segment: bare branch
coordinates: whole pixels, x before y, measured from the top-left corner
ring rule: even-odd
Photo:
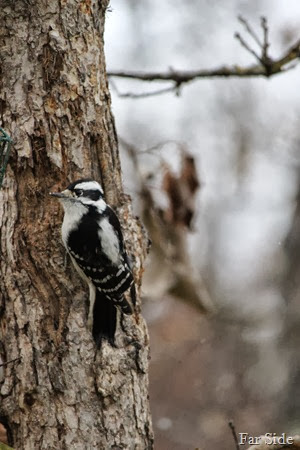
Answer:
[[[240,15],[239,17],[238,15],[238,20],[243,24],[246,30],[249,34],[254,40],[261,49],[263,47],[263,45],[259,38],[252,27],[251,27],[246,19]]]
[[[265,17],[261,17],[261,25],[263,32],[263,38],[262,42],[244,17],[239,16],[239,20],[244,26],[246,30],[259,47],[261,54],[260,56],[237,32],[235,36],[246,50],[254,56],[258,63],[254,65],[243,67],[237,65],[231,66],[223,66],[213,69],[204,69],[189,71],[183,71],[171,69],[165,72],[150,72],[128,71],[109,71],[107,75],[111,78],[125,78],[148,82],[171,82],[175,83],[171,86],[153,91],[141,93],[119,93],[114,85],[112,85],[120,97],[140,98],[175,91],[178,96],[182,85],[202,78],[237,77],[257,77],[259,76],[268,77],[285,72],[295,67],[300,56],[300,39],[294,45],[287,49],[283,56],[274,60],[269,56],[268,51],[270,46],[269,39],[269,31],[267,21]]]
[[[231,66],[224,66],[214,69],[206,69],[191,71],[177,71],[173,69],[166,72],[152,72],[118,71],[108,71],[108,77],[115,77],[132,79],[136,79],[142,81],[174,81],[179,84],[190,82],[198,78],[234,77],[255,77],[260,76],[269,77],[267,76],[278,74],[286,70],[286,65],[300,57],[300,39],[280,58],[271,60],[271,73],[267,74],[265,67],[261,64],[242,67],[237,65]]]
[[[263,39],[262,56],[265,63],[267,62],[269,58],[268,55],[268,50],[270,45],[268,41],[268,27],[267,20],[265,17],[261,17],[261,24],[263,31]]]
[[[253,50],[250,46],[241,36],[239,33],[236,33],[235,36],[246,50],[255,57],[256,60],[265,68],[267,76],[271,75],[270,69],[271,71],[272,60],[268,53],[268,50],[270,45],[268,41],[268,32],[269,32],[267,20],[265,17],[261,17],[261,26],[263,33],[263,38],[262,43],[253,29],[245,18],[239,16],[239,21],[243,24],[247,31],[254,40],[259,47],[261,54],[260,56],[255,50]]]
[[[175,92],[177,96],[178,94],[178,87],[176,83],[166,88],[159,89],[151,91],[138,93],[132,92],[120,92],[115,83],[114,84],[112,80],[111,79],[110,84],[112,88],[120,98],[131,98],[135,99],[140,98],[145,98],[147,97],[161,95],[170,92]]]
[[[134,147],[132,143],[127,142],[124,138],[119,135],[118,136],[118,141],[119,141],[121,145],[123,145],[126,150],[130,149],[134,151],[135,155],[139,156],[145,154],[155,154],[167,145],[173,144],[174,145],[179,148],[182,148],[186,146],[184,142],[172,139],[165,140],[147,148],[139,150],[138,148]]]
[[[239,444],[237,435],[234,424],[232,420],[231,419],[228,423],[229,427],[231,430],[235,444],[236,450],[239,450],[240,449],[240,445]]]
[[[238,39],[242,47],[243,47],[257,59],[259,63],[263,64],[263,61],[261,57],[251,48],[241,36],[239,33],[235,33],[235,38]]]

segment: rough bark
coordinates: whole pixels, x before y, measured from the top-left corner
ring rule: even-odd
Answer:
[[[106,1],[86,0],[25,0],[5,1],[0,2],[0,107],[1,125],[14,138],[14,147],[0,196],[0,311],[1,339],[0,354],[4,362],[13,361],[3,367],[5,376],[0,381],[0,415],[7,421],[12,444],[19,449],[152,449],[152,430],[148,399],[148,362],[149,346],[147,328],[138,311],[134,316],[123,318],[119,328],[118,349],[105,344],[97,352],[86,324],[88,290],[78,279],[65,255],[60,239],[62,212],[58,203],[48,196],[48,190],[66,186],[67,182],[83,176],[92,176],[102,182],[107,199],[117,210],[125,229],[128,252],[133,254],[136,280],[140,284],[146,250],[143,230],[132,214],[129,199],[122,192],[119,156],[105,69],[103,35]]]

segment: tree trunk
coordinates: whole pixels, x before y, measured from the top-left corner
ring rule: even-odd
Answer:
[[[128,253],[133,255],[135,278],[139,287],[146,250],[146,240],[141,226],[132,216],[129,198],[122,193],[119,156],[105,68],[103,41],[104,20],[107,1],[87,0],[22,0],[8,1],[0,0],[1,27],[0,103],[1,125],[14,139],[14,146],[0,195],[0,314],[1,336],[0,355],[4,363],[4,378],[0,379],[0,414],[8,424],[11,443],[16,449],[151,449],[153,440],[148,398],[148,366],[149,344],[146,326],[138,311],[134,316],[122,317],[117,337],[118,349],[104,342],[97,352],[87,325],[88,288],[82,284],[65,255],[60,236],[62,213],[59,204],[48,195],[50,189],[63,188],[74,179],[90,176],[102,182],[108,202],[116,208],[124,229]]]

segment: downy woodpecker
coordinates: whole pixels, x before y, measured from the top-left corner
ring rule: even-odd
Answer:
[[[132,314],[135,303],[135,287],[131,268],[124,244],[120,223],[112,208],[105,203],[103,190],[99,183],[91,179],[80,179],[70,184],[64,191],[57,193],[50,193],[50,195],[58,197],[64,209],[64,217],[62,227],[62,241],[79,275],[88,283],[90,291],[90,302],[88,323],[91,328],[96,345],[100,345],[102,338],[106,338],[114,346],[117,317],[117,306],[124,314]],[[132,306],[124,296],[124,292],[130,289]]]

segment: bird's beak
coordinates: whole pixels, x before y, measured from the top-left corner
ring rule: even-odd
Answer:
[[[63,198],[64,198],[64,194],[57,192],[51,192],[48,194],[54,197]]]
[[[61,192],[50,192],[49,195],[59,198],[70,198],[72,196],[70,191],[69,190],[65,190]]]

